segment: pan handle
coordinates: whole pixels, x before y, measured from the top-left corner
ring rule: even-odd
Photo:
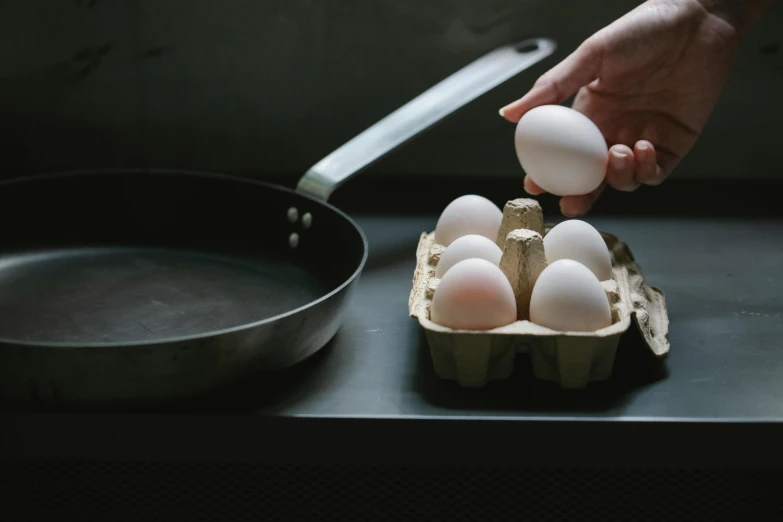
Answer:
[[[497,48],[443,80],[353,138],[311,167],[298,182],[297,191],[326,201],[337,187],[386,154],[451,113],[553,53],[557,44],[551,39],[531,38],[518,43]]]

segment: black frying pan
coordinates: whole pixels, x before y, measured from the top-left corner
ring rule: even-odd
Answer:
[[[341,147],[309,170],[293,190],[251,180],[215,174],[171,171],[124,171],[76,172],[23,178],[0,183],[0,223],[5,224],[0,240],[0,398],[78,404],[159,402],[202,394],[253,372],[281,369],[303,360],[324,346],[336,334],[367,257],[367,241],[355,222],[325,201],[337,186],[386,153],[476,97],[551,54],[556,47],[551,40],[535,39],[491,52],[429,90]]]

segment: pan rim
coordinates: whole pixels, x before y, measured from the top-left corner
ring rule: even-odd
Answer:
[[[336,288],[318,298],[299,307],[274,316],[232,327],[209,331],[197,334],[175,337],[171,337],[134,342],[123,341],[111,342],[90,342],[86,343],[29,341],[0,337],[0,345],[8,345],[39,348],[72,349],[134,348],[199,341],[253,329],[264,325],[273,323],[305,311],[322,303],[341,292],[358,278],[365,267],[369,252],[368,243],[365,233],[351,217],[327,201],[319,199],[284,186],[247,177],[211,171],[159,168],[98,168],[60,171],[16,177],[0,181],[0,190],[7,185],[78,176],[134,174],[151,175],[160,174],[219,179],[246,184],[287,193],[304,199],[328,209],[347,221],[358,234],[362,242],[363,250],[362,257],[355,271]]]

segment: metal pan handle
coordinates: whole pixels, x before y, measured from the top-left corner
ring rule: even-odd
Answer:
[[[353,138],[311,167],[298,182],[297,191],[326,201],[337,187],[386,154],[456,110],[553,53],[557,44],[551,39],[531,38],[513,45],[502,46],[485,55],[443,80]]]

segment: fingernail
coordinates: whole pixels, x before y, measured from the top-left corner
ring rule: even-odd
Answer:
[[[505,117],[505,113],[506,107],[501,107],[498,112],[501,117]]]
[[[639,143],[638,145],[638,149],[644,151],[649,149],[649,145],[646,143]]]
[[[627,154],[616,152],[618,151],[611,151],[611,161],[614,168],[618,170],[622,170],[625,166],[626,162]]]
[[[574,213],[570,211],[565,208],[567,205],[563,205],[561,201],[560,207],[561,213],[563,216],[571,218],[576,217],[576,213]]]

